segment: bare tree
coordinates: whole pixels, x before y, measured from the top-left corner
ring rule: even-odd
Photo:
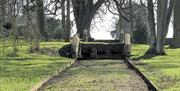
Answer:
[[[73,7],[75,20],[77,29],[77,33],[79,34],[81,39],[83,39],[83,35],[85,38],[84,30],[87,30],[87,34],[88,38],[91,38],[90,32],[90,28],[92,20],[96,14],[98,10],[102,5],[105,1],[106,0],[97,0],[95,4],[94,2],[96,1],[92,0],[72,0]]]
[[[174,29],[173,42],[172,46],[175,47],[180,47],[180,39],[179,41],[180,37],[180,0],[176,0],[176,3],[174,11]]]
[[[3,26],[5,23],[6,7],[6,0],[0,0],[0,4],[1,8],[0,6],[1,16],[1,33],[3,37],[3,39],[2,37],[3,42],[2,46],[3,45],[2,47],[2,52],[4,53],[2,53],[4,57],[5,52],[4,48],[5,49],[6,36],[5,32],[6,34],[4,27]]]
[[[43,38],[44,39],[47,41],[48,40],[48,36],[47,33],[44,28],[45,27],[45,23],[44,19],[45,21],[44,9],[44,5],[43,0],[36,0],[37,8],[37,20],[38,28],[41,34],[41,35]]]
[[[66,25],[66,41],[70,41],[71,33],[71,26],[70,13],[70,0],[67,0],[67,12]]]
[[[66,21],[65,8],[65,1],[67,0],[61,0],[61,10],[62,24],[62,28],[64,33],[63,37],[65,40],[66,36]]]
[[[12,25],[11,33],[12,37],[9,39],[12,39],[13,49],[13,56],[16,56],[18,52],[18,35],[17,26],[16,19],[19,14],[19,8],[20,10],[19,1],[13,0],[11,0],[8,2],[9,6],[9,10],[8,10],[10,13],[10,18],[11,16],[10,20]]]
[[[155,26],[156,26],[155,22],[154,11],[154,7],[153,0],[148,0],[147,4],[148,2],[148,20],[150,31],[150,46],[148,51],[147,52],[147,53],[154,54],[156,53],[156,30]]]
[[[158,0],[157,5],[157,43],[156,50],[158,55],[163,55],[165,54],[164,47],[165,42],[169,26],[170,21],[174,7],[175,3],[175,0]]]
[[[25,30],[26,33],[24,34],[25,38],[25,40],[27,40],[30,44],[30,50],[28,51],[32,52],[37,51],[40,49],[39,40],[41,39],[39,39],[41,35],[40,36],[40,32],[38,28],[39,28],[39,25],[36,24],[40,21],[38,20],[37,19],[37,11],[33,8],[31,7],[35,7],[34,2],[29,1],[31,0],[26,0],[26,3],[24,4],[23,11],[24,9],[23,14],[24,18],[25,16],[25,21],[21,21],[24,22],[26,22],[25,26],[24,24]]]

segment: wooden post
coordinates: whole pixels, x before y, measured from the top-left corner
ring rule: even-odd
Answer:
[[[130,57],[131,51],[131,38],[130,33],[125,33],[124,36],[124,53],[125,57]]]

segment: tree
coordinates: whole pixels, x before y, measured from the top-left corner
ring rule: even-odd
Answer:
[[[49,38],[54,39],[63,39],[63,29],[61,27],[61,21],[58,19],[52,18],[54,17],[48,17],[50,18],[46,18],[46,23],[44,24],[46,24],[45,28],[48,33]]]
[[[35,0],[26,0],[23,6],[23,14],[22,18],[24,15],[25,20],[24,18],[24,21],[21,22],[23,26],[22,25],[22,29],[24,26],[24,30],[23,28],[24,32],[23,35],[25,39],[29,44],[29,50],[30,48],[29,52],[39,51],[40,47],[39,41],[41,37],[40,31],[40,26],[44,27],[43,23],[42,25],[38,24],[42,22],[38,21],[40,20],[36,18],[41,17],[36,13],[38,13],[38,9],[40,9],[39,7],[37,10],[37,1]],[[44,32],[45,31],[44,28],[41,28]]]
[[[88,38],[91,38],[90,32],[90,28],[92,20],[96,14],[98,10],[102,5],[105,1],[106,0],[97,0],[95,4],[93,3],[96,1],[92,0],[72,0],[73,7],[75,20],[77,29],[77,34],[79,34],[81,39],[83,39],[83,35],[85,38],[84,30],[87,30],[87,34]]]
[[[175,3],[175,0],[157,0],[157,34],[156,32],[156,28],[154,14],[154,9],[153,0],[148,0],[148,19],[150,31],[150,47],[148,51],[147,52],[147,53],[161,55],[165,55],[164,46],[165,46],[165,42],[168,31],[170,21],[174,7]]]
[[[45,23],[44,19],[45,21],[44,9],[44,5],[43,0],[36,0],[37,8],[37,20],[38,28],[41,34],[41,35],[43,38],[44,39],[47,41],[48,39],[48,37],[47,33],[44,28],[45,26],[44,27]]]
[[[149,41],[150,46],[147,52],[147,53],[154,54],[156,53],[156,30],[155,25],[156,27],[155,22],[154,11],[154,7],[153,0],[148,0],[147,4],[148,2],[148,20],[150,32],[150,43]]]
[[[17,17],[19,13],[18,8],[19,8],[18,5],[18,1],[16,1],[12,0],[11,2],[10,0],[10,5],[12,5],[12,7],[10,7],[11,15],[10,13],[11,19],[10,18],[12,26],[11,32],[13,41],[12,43],[13,45],[13,55],[11,56],[16,56],[18,53],[18,46],[17,48],[18,44],[18,32],[16,28],[17,28],[16,20],[16,16]]]
[[[67,12],[66,25],[66,41],[70,41],[71,33],[71,26],[70,13],[70,0],[67,0]]]
[[[136,25],[135,23],[136,29],[136,30],[132,32],[132,42],[135,43],[142,44],[146,44],[147,42],[147,34],[148,36],[146,24],[144,24],[144,21],[140,18],[143,16],[139,15],[140,16],[135,19]]]
[[[65,39],[66,37],[66,21],[65,8],[65,0],[61,0],[61,11],[62,23],[62,27],[64,34],[63,38]]]
[[[3,37],[3,45],[2,52],[4,53],[2,53],[4,57],[5,49],[4,51],[5,47],[5,43],[6,39],[4,38],[6,38],[6,34],[4,33],[6,33],[4,27],[3,26],[5,23],[6,7],[6,0],[0,0],[0,5],[1,3],[0,7],[1,5],[0,10],[1,12],[0,13],[2,14],[1,17],[1,32],[3,33],[1,33]]]
[[[119,0],[121,1],[117,0],[113,0],[113,2],[112,3],[114,2],[115,4],[114,5],[112,4],[113,6],[110,6],[111,2],[109,0],[109,4],[108,7],[107,7],[109,11],[113,14],[118,16],[119,18],[119,19],[116,25],[116,32],[115,31],[114,33],[116,33],[116,36],[121,42],[125,42],[123,41],[124,39],[124,34],[123,33],[125,32],[129,32],[130,34],[129,28],[128,31],[126,31],[124,28],[126,24],[127,26],[130,21],[129,17],[127,16],[131,15],[128,13],[127,12],[131,10],[132,10],[132,6],[131,9],[128,9],[129,5],[132,5],[132,3],[130,0],[131,3],[127,4],[128,6],[126,6],[126,3],[124,1],[126,0]],[[114,8],[115,6],[116,8],[117,13],[114,13],[113,10],[112,12],[110,8]],[[133,25],[132,22],[131,25]],[[113,32],[112,30],[112,35],[113,33]],[[127,8],[127,10],[125,9],[126,8]],[[132,15],[132,12],[131,14]],[[132,20],[132,17],[131,18]]]
[[[173,42],[172,46],[176,48],[176,47],[180,47],[180,39],[179,41],[180,37],[180,0],[176,0],[176,4],[174,10],[174,29]]]
[[[130,34],[132,34],[133,30],[133,9],[132,0],[129,0],[129,9],[130,13],[129,11],[130,19],[130,26],[131,30],[130,28]]]
[[[175,4],[175,0],[158,0],[157,5],[157,41],[156,50],[158,55],[163,55],[165,54],[164,47],[165,42],[169,26],[170,21],[172,14],[173,9]]]

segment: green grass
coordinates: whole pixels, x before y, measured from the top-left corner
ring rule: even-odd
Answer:
[[[72,59],[56,56],[49,55],[49,53],[44,53],[40,52],[32,53],[30,54],[28,50],[28,44],[24,43],[19,49],[18,57],[9,57],[7,56],[11,54],[13,48],[12,48],[11,44],[7,42],[5,50],[5,56],[2,56],[2,52],[1,51],[0,54],[0,91],[26,91],[30,90],[33,86],[37,84],[44,79],[51,75],[57,70],[59,69],[64,65],[70,62]],[[41,50],[46,49],[52,50],[58,52],[58,49],[65,45],[69,43],[55,42],[41,42]],[[2,50],[2,46],[0,49],[0,51]],[[51,51],[47,51],[45,52],[49,52]]]
[[[152,82],[157,86],[160,91],[180,91],[180,48],[174,49],[173,49],[166,47],[165,52],[166,50],[167,55],[165,56],[152,56],[148,58],[144,58],[139,60],[139,61],[134,62],[134,63],[141,71],[145,73]],[[143,56],[146,51],[148,48],[148,46],[146,45],[134,45],[133,48],[132,54],[133,54],[132,58],[137,58]]]
[[[49,50],[58,52],[58,48],[59,49],[65,45],[69,44],[69,42],[40,42],[40,44],[41,50],[42,48],[41,53],[42,51],[43,50]],[[12,41],[10,40],[6,40],[4,51],[5,49],[5,52],[3,55],[2,51],[3,51],[2,47],[3,49],[2,41],[0,41],[0,52],[1,50],[0,55],[1,58],[4,54],[4,56],[8,56],[12,54],[13,52],[13,48]],[[18,46],[18,50],[20,50],[18,54],[19,56],[23,56],[23,55],[28,53],[30,51],[28,49],[30,48],[28,43],[27,43],[24,41],[20,40],[19,42],[20,46]],[[46,52],[45,54],[47,54]]]

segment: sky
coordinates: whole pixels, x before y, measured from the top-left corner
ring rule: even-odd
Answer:
[[[93,26],[93,28],[91,28],[91,36],[96,39],[99,40],[106,40],[113,39],[110,34],[111,31],[114,30],[114,21],[115,23],[114,15],[109,12],[107,12],[106,16],[105,14],[102,20],[98,19],[96,19],[96,26]],[[173,24],[171,23],[169,27],[169,31],[167,35],[167,38],[172,38],[173,36]],[[75,34],[76,30],[76,26],[73,26],[73,33],[71,34]],[[72,20],[75,18],[71,17],[71,21]],[[73,16],[72,14],[71,16]]]
[[[95,19],[96,23],[96,26],[93,26],[91,29],[91,36],[96,39],[103,40],[113,39],[110,34],[110,31],[114,30],[114,21],[115,23],[114,15],[107,11],[107,13],[105,16],[104,14],[101,20],[99,19]],[[171,23],[169,27],[169,31],[167,35],[167,38],[172,38],[173,36],[173,24]],[[73,30],[72,35],[75,34],[76,30],[76,26],[73,26],[72,30],[72,32]],[[71,20],[74,20],[73,13],[71,15]],[[57,15],[57,18],[61,18],[60,14],[58,17]]]
[[[114,30],[113,25],[113,24],[115,21],[116,20],[112,17],[115,15],[112,15],[109,11],[103,18],[103,22],[101,22],[97,23],[96,27],[98,28],[93,29],[91,33],[93,38],[98,39],[112,39],[111,34],[110,36],[110,31]],[[169,31],[167,35],[167,38],[172,38],[173,36],[173,24],[171,23],[169,27]]]
[[[173,25],[172,22],[169,26],[169,31],[167,35],[167,38],[173,38]]]
[[[115,16],[109,12],[107,12],[106,16],[105,14],[102,20],[98,19],[95,20],[97,20],[96,27],[92,28],[94,29],[91,28],[92,30],[91,34],[93,38],[98,39],[113,39],[111,36],[110,32],[114,30],[114,22],[116,21],[113,17]]]

